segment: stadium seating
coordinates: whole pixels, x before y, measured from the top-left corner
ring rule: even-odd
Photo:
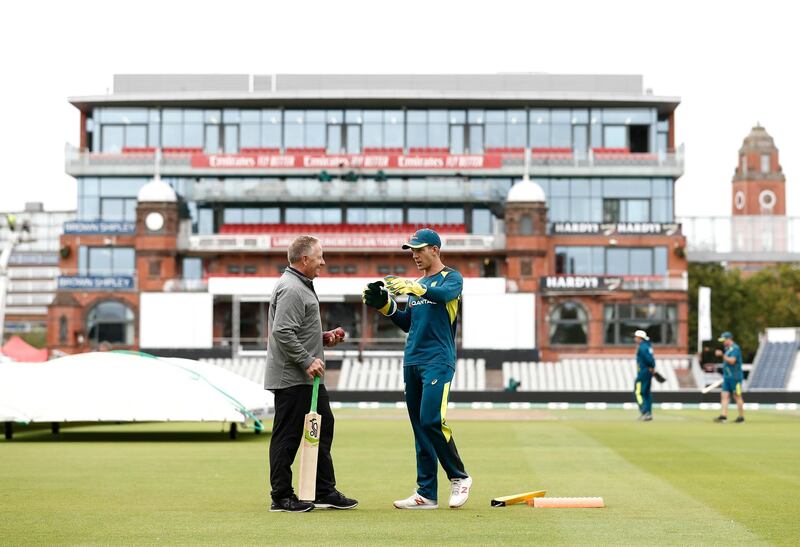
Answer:
[[[240,150],[241,153],[245,153],[268,154],[280,154],[280,148],[269,148],[247,147],[242,147]]]
[[[800,343],[796,342],[766,342],[761,345],[753,371],[749,379],[748,390],[763,389],[785,389],[794,364],[797,353],[800,348]]]
[[[347,358],[343,360],[338,382],[337,389],[345,391],[402,391],[404,383],[403,379],[402,358],[379,358],[355,359]],[[452,391],[484,391],[486,387],[486,367],[484,359],[457,359],[456,370],[451,386]]]
[[[401,234],[406,235],[424,227],[429,227],[441,234],[466,234],[466,228],[464,224],[444,224],[438,225],[408,224],[226,224],[220,227],[220,234],[283,234],[304,233],[327,234]]]
[[[636,364],[634,359],[607,358],[581,358],[577,359],[565,359],[559,362],[503,362],[502,367],[502,385],[507,386],[511,378],[520,383],[517,391],[628,391],[632,389],[636,373]],[[671,391],[680,389],[674,369],[688,367],[687,359],[657,359],[657,369],[667,380],[663,385],[653,381],[653,391]]]
[[[264,384],[266,361],[264,358],[238,358],[234,359],[226,358],[210,358],[206,359],[200,359],[201,362],[205,362],[223,368],[259,384]]]

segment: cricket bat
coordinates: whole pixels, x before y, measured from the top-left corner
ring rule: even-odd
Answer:
[[[720,379],[707,386],[700,391],[704,394],[708,393],[713,390],[722,385],[723,381],[724,380]]]
[[[321,429],[321,416],[316,412],[320,377],[318,376],[314,379],[310,411],[305,416],[303,438],[301,448],[298,484],[298,498],[303,501],[313,501],[316,497],[316,482],[318,455]]]
[[[546,490],[539,491],[534,491],[501,497],[493,499],[490,501],[492,507],[499,507],[523,503],[534,498],[542,497],[546,495]]]

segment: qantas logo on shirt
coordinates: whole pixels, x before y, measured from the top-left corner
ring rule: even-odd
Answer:
[[[429,300],[422,298],[421,299],[411,300],[409,300],[409,306],[413,307],[416,306],[426,304],[435,304],[435,303]]]

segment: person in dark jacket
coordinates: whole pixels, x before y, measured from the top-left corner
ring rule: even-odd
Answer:
[[[310,236],[300,236],[293,241],[288,250],[289,265],[273,289],[268,320],[269,331],[265,388],[275,393],[275,413],[269,451],[272,512],[304,512],[316,508],[351,509],[357,506],[358,501],[346,497],[337,490],[331,451],[334,431],[334,420],[323,378],[325,368],[323,348],[323,334],[318,300],[313,283],[325,264],[322,248],[318,240]],[[304,417],[311,405],[313,379],[319,375],[320,379],[317,411],[321,416],[322,428],[320,436],[316,488],[315,502],[300,501],[293,490],[291,467],[303,437]],[[334,346],[343,340],[333,330],[329,334],[329,346]]]

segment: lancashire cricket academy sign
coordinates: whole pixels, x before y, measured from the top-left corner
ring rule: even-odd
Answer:
[[[192,154],[191,164],[193,168],[268,169],[272,168],[279,169],[293,168],[302,169],[415,169],[494,169],[502,167],[502,157],[497,154],[470,155],[430,154],[353,154],[337,155],[315,154],[272,154],[241,153],[237,154]]]
[[[566,275],[559,275],[557,276],[544,276],[540,278],[540,290],[551,292],[608,292],[616,290],[620,288],[622,284],[622,279],[618,277],[594,276]]]
[[[576,235],[586,234],[611,235],[665,235],[670,236],[679,232],[680,225],[676,223],[656,223],[634,222],[608,223],[576,222],[560,222],[550,224],[550,232],[553,234]]]

